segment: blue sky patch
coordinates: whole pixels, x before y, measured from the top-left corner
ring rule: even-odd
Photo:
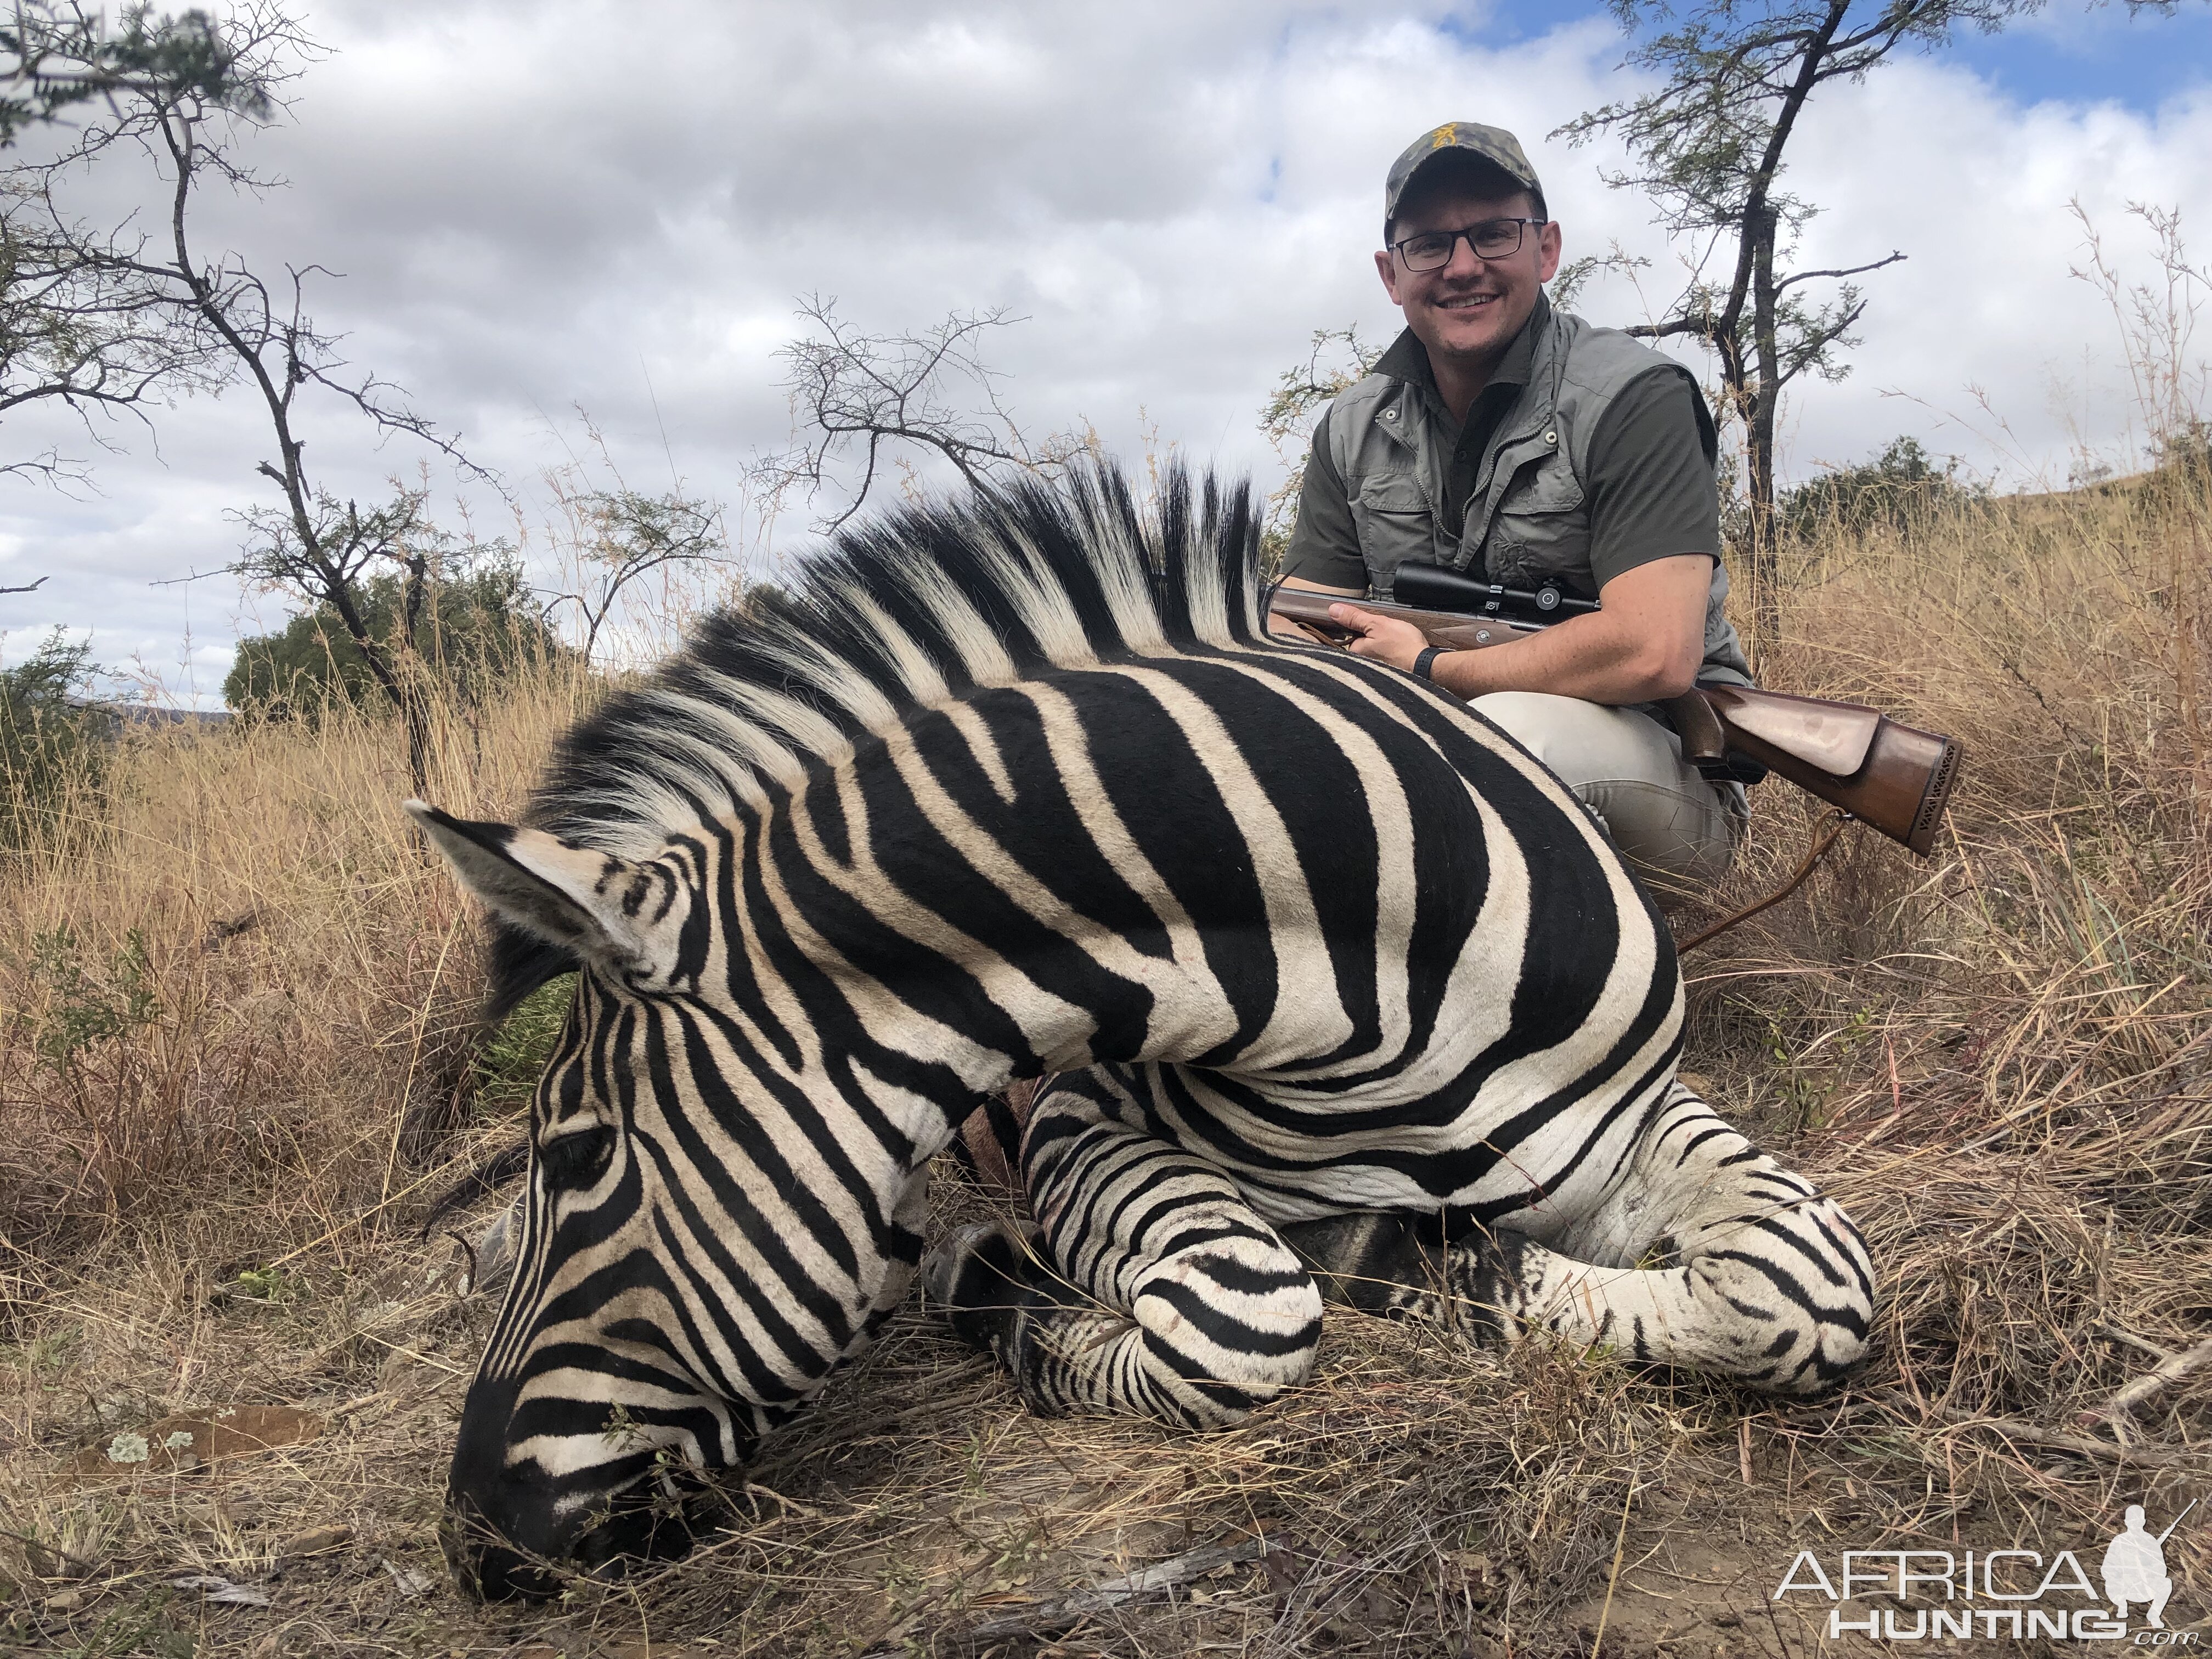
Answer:
[[[2023,106],[2054,100],[2076,104],[2113,101],[2146,114],[2212,82],[2212,7],[2199,0],[2183,0],[2171,15],[2148,10],[2132,16],[2121,0],[2093,8],[2078,0],[2060,1],[1993,35],[1962,29],[1942,56],[1972,70],[2014,102]],[[1555,29],[1610,15],[1607,7],[1591,0],[1498,0],[1479,13],[1443,20],[1439,31],[1457,40],[1498,45],[1538,38]]]

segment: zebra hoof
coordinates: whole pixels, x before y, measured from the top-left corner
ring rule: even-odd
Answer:
[[[927,1256],[921,1268],[925,1291],[930,1304],[945,1312],[956,1334],[979,1347],[986,1347],[1020,1309],[1034,1298],[1024,1270],[1030,1256],[1029,1243],[1001,1225],[985,1224],[956,1229]]]

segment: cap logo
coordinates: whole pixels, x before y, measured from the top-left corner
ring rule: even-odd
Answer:
[[[1434,131],[1431,136],[1431,149],[1439,149],[1454,146],[1456,143],[1456,123],[1448,123]]]

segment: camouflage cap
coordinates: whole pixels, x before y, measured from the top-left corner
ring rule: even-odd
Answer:
[[[1503,129],[1472,122],[1460,121],[1443,124],[1417,139],[1394,162],[1386,179],[1385,224],[1395,219],[1402,194],[1425,165],[1439,155],[1456,151],[1469,153],[1494,166],[1515,183],[1535,197],[1541,208],[1542,187],[1516,136]]]

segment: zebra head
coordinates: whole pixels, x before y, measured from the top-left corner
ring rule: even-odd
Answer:
[[[702,879],[711,853],[705,841],[680,840],[653,860],[630,861],[575,846],[538,830],[459,820],[417,801],[408,803],[415,819],[502,924],[549,946],[548,957],[578,969],[577,994],[531,1109],[530,1171],[515,1275],[465,1405],[448,1487],[447,1556],[462,1583],[488,1596],[550,1594],[556,1581],[538,1562],[568,1557],[587,1565],[681,1550],[688,1537],[668,1503],[686,1467],[726,1467],[741,1459],[759,1433],[759,1408],[736,1401],[725,1366],[740,1363],[691,1316],[706,1286],[680,1282],[688,1235],[712,1225],[664,1153],[702,1118],[696,1096],[670,1082],[667,1044],[683,1024],[670,1006],[694,1000],[709,955]]]

